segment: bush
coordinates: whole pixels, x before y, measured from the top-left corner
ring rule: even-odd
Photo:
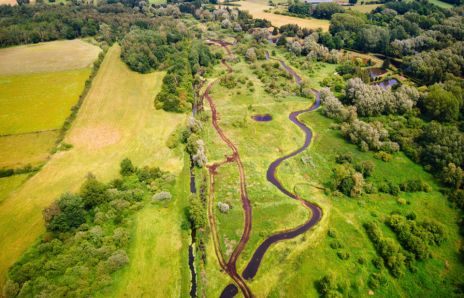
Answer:
[[[230,208],[229,204],[221,202],[220,203],[219,201],[217,205],[221,213],[228,213],[230,209]]]
[[[160,192],[159,192],[154,195],[153,194],[152,200],[153,202],[157,202],[167,200],[171,200],[172,198],[172,196],[170,192],[166,191],[162,191]]]
[[[349,164],[353,162],[353,158],[352,153],[348,152],[349,153],[339,154],[337,155],[336,159],[336,163],[340,164],[347,163]]]
[[[233,75],[228,75],[230,74],[226,75],[225,75],[220,78],[220,85],[225,87],[229,89],[232,89],[236,87],[237,86],[237,82],[235,76]]]
[[[350,258],[350,254],[347,252],[343,251],[339,251],[338,250],[337,255],[341,260],[348,260]]]
[[[107,261],[107,264],[109,272],[111,273],[116,271],[124,266],[129,263],[129,259],[125,251],[121,250],[118,250],[109,257]]]
[[[377,159],[381,160],[385,162],[388,162],[392,160],[393,158],[393,156],[392,155],[388,153],[383,151],[378,151],[380,152],[375,153],[374,157]]]
[[[120,164],[120,174],[123,176],[128,176],[136,172],[134,171],[136,170],[132,163],[130,159],[126,158],[122,160]]]
[[[348,123],[346,122],[342,124],[341,129],[342,134],[353,143],[358,145],[360,149],[364,151],[368,149],[375,151],[381,150],[391,152],[395,152],[399,150],[399,145],[396,143],[389,140],[389,135],[387,130],[383,126],[380,122],[375,122],[369,123],[356,119],[353,121]]]
[[[380,273],[373,272],[369,277],[368,284],[370,288],[375,289],[380,288],[380,286],[384,285],[387,283],[387,279],[386,278],[383,274],[379,272]]]
[[[425,259],[430,257],[430,250],[428,245],[440,245],[446,238],[446,231],[443,225],[436,223],[437,222],[426,221],[419,223],[414,220],[410,220],[400,215],[396,214],[387,218],[387,224],[396,234],[403,247],[414,255],[416,259]]]
[[[401,183],[400,185],[400,189],[405,192],[419,192],[423,191],[424,192],[428,192],[432,191],[432,190],[431,186],[424,181],[420,179],[412,179]]]
[[[332,238],[337,238],[337,233],[335,229],[331,228],[328,230],[328,236]]]
[[[338,240],[335,240],[330,243],[330,247],[333,249],[338,249],[343,248],[343,244]]]
[[[358,172],[362,173],[365,178],[370,177],[372,174],[374,170],[375,166],[373,162],[368,160],[367,161],[363,161],[359,164],[356,165],[355,168]]]
[[[54,232],[65,232],[70,231],[78,227],[82,224],[86,222],[86,212],[84,208],[84,203],[81,197],[75,195],[69,194],[63,194],[57,202],[53,203],[50,207],[46,208],[43,212],[45,223],[47,230]]]
[[[369,237],[373,243],[379,255],[382,257],[385,264],[390,271],[393,276],[397,278],[403,275],[405,271],[406,267],[406,258],[402,252],[399,246],[393,239],[384,237],[380,229],[376,223],[372,222],[364,224],[364,226]]]
[[[84,205],[85,209],[90,209],[109,200],[109,197],[107,191],[107,186],[100,182],[91,174],[89,174],[86,180],[81,187],[79,193],[82,198]]]
[[[353,197],[359,196],[362,192],[364,185],[364,179],[362,174],[354,170],[350,164],[342,164],[336,166],[332,171],[332,177],[330,182],[332,190],[337,190],[348,196]]]

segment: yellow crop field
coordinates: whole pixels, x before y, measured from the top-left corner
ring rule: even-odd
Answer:
[[[0,167],[13,168],[24,166],[29,164],[32,165],[36,165],[45,162],[49,155],[50,150],[53,148],[59,131],[46,131],[46,132],[23,134],[4,136],[0,137],[0,156]]]
[[[71,107],[75,105],[84,87],[84,84],[90,73],[90,68],[53,72],[4,76],[0,76],[0,135],[7,135],[57,129],[61,128],[65,120],[71,112]]]

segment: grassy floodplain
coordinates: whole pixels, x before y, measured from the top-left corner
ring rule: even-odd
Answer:
[[[246,61],[231,65],[237,77],[247,77],[253,84],[255,91],[251,93],[244,85],[229,89],[217,83],[210,93],[216,104],[220,117],[220,124],[227,135],[238,148],[245,170],[248,188],[248,193],[253,209],[252,231],[249,241],[237,263],[238,272],[242,271],[258,245],[267,237],[277,232],[298,226],[311,216],[300,204],[283,195],[266,180],[267,167],[275,159],[298,148],[304,140],[304,134],[288,120],[288,115],[291,111],[307,108],[313,101],[296,96],[280,97],[275,98],[264,91],[264,86],[252,71]],[[219,168],[218,173],[215,178],[215,207],[218,201],[229,203],[233,208],[225,215],[214,209],[217,220],[222,251],[227,260],[240,238],[243,227],[243,213],[238,192],[239,178],[235,164],[228,164]],[[307,248],[322,229],[318,226],[311,235],[293,244],[282,242],[272,247],[266,255],[256,277],[250,286],[256,296],[266,296],[272,288],[278,284],[280,274],[285,274],[285,267],[279,265],[288,255],[292,255]],[[206,296],[218,296],[227,282],[224,274],[219,272],[218,264],[213,251],[212,243],[210,243],[207,266],[208,286]],[[213,128],[208,125],[205,135],[210,163],[223,160],[225,155],[230,153]],[[287,182],[299,178],[304,181],[303,172],[281,167],[276,174],[287,186]],[[256,122],[250,118],[255,114],[270,114],[274,119],[270,122]],[[224,75],[224,65],[217,65],[214,77]],[[324,199],[317,194],[306,198],[324,204]],[[285,84],[296,84],[290,78]],[[284,176],[285,171],[290,171],[291,177]],[[206,114],[209,114],[209,106],[205,103]]]
[[[164,73],[160,72],[143,75],[130,71],[120,59],[120,48],[116,45],[109,50],[75,121],[64,142],[74,145],[73,150],[56,153],[40,172],[27,181],[13,196],[6,199],[2,204],[0,210],[0,247],[3,252],[0,257],[0,279],[3,283],[7,269],[43,231],[42,209],[50,204],[62,192],[76,190],[89,171],[93,173],[100,179],[107,180],[117,175],[119,161],[128,156],[139,166],[156,164],[167,170],[178,173],[182,165],[181,159],[166,147],[165,142],[175,126],[183,120],[184,116],[155,110],[153,106],[153,95],[160,89]],[[170,123],[165,127],[163,123]]]
[[[272,24],[272,25],[280,27],[280,26],[288,24],[296,24],[301,27],[311,29],[316,29],[321,28],[325,31],[328,31],[330,24],[328,20],[322,20],[313,18],[307,19],[289,16],[284,15],[280,15],[263,11],[270,8],[267,1],[258,0],[248,1],[242,1],[238,2],[240,9],[248,11],[254,18],[268,19]]]
[[[368,261],[363,265],[357,264],[360,258],[367,260],[374,258],[376,254],[362,226],[366,221],[377,220],[381,221],[394,210],[404,213],[415,211],[419,220],[432,219],[440,221],[449,228],[448,241],[440,247],[433,248],[433,258],[417,263],[418,271],[414,273],[409,272],[403,277],[397,280],[388,275],[387,285],[374,293],[382,297],[408,297],[427,294],[433,297],[441,297],[452,291],[452,284],[442,282],[445,277],[456,281],[463,267],[453,249],[460,242],[456,224],[457,212],[449,206],[446,198],[439,192],[439,188],[430,174],[425,172],[401,153],[395,155],[394,159],[388,163],[375,159],[372,152],[367,153],[361,152],[353,145],[347,143],[337,130],[330,129],[332,121],[324,117],[319,112],[302,116],[306,124],[313,128],[316,134],[313,145],[308,153],[312,157],[313,165],[305,170],[308,178],[322,184],[330,180],[331,170],[335,165],[335,158],[338,154],[351,152],[357,161],[372,160],[375,164],[374,180],[379,181],[386,179],[398,183],[414,177],[422,179],[434,187],[431,193],[401,193],[400,198],[406,199],[409,203],[405,205],[400,205],[395,197],[388,195],[368,195],[355,199],[344,197],[330,197],[331,211],[328,215],[330,222],[329,227],[337,231],[338,239],[343,245],[342,251],[349,251],[351,255],[348,260],[340,260],[330,245],[335,240],[326,236],[321,238],[322,242],[294,260],[292,264],[297,269],[294,275],[284,277],[283,287],[274,289],[272,293],[277,296],[283,292],[290,296],[305,293],[305,297],[317,296],[313,283],[307,281],[316,281],[330,271],[352,284],[357,297],[369,297],[369,288],[367,283],[370,272],[375,272],[374,266]],[[392,237],[393,233],[384,226],[384,233]],[[296,160],[289,167],[301,167]]]
[[[315,283],[328,273],[334,273],[356,298],[377,295],[384,297],[408,297],[428,294],[438,298],[450,294],[463,269],[455,248],[459,246],[460,239],[456,222],[458,213],[450,207],[434,178],[402,153],[395,154],[392,161],[384,162],[375,158],[373,152],[362,152],[343,138],[338,130],[331,128],[335,123],[317,111],[301,115],[300,119],[313,130],[314,137],[312,145],[299,155],[283,163],[277,173],[284,185],[302,196],[321,205],[324,210],[323,219],[315,228],[293,239],[275,244],[266,254],[256,276],[248,285],[257,297],[318,297]],[[310,106],[311,100],[284,94],[274,97],[266,93],[263,85],[253,73],[253,66],[245,62],[229,62],[236,78],[247,77],[246,83],[229,88],[216,84],[210,94],[215,101],[219,114],[221,127],[238,148],[245,169],[249,196],[253,209],[253,224],[250,239],[237,264],[237,271],[241,273],[255,248],[268,236],[280,230],[298,225],[304,222],[308,215],[288,198],[280,194],[266,179],[266,169],[273,160],[295,149],[303,139],[303,134],[288,119],[288,113]],[[403,278],[396,279],[384,271],[387,283],[379,289],[372,290],[367,282],[371,274],[378,271],[372,263],[377,254],[363,227],[364,222],[373,221],[381,222],[383,233],[395,239],[395,234],[382,223],[388,215],[395,211],[404,214],[415,211],[418,220],[433,219],[448,227],[447,241],[441,247],[431,247],[432,258],[416,262],[417,272],[407,272]],[[359,198],[338,197],[322,191],[331,177],[337,155],[352,152],[355,162],[368,160],[374,162],[375,168],[371,181],[377,184],[385,180],[401,183],[413,177],[424,181],[432,187],[432,192],[400,193],[398,197],[385,194],[364,195]],[[215,204],[219,201],[229,203],[232,209],[226,214],[220,213],[215,205],[215,214],[218,225],[221,250],[226,259],[238,241],[243,227],[243,214],[238,193],[238,175],[234,164],[228,164],[219,168],[215,181]],[[320,88],[320,82],[335,71],[336,64],[316,63],[311,71],[299,69],[300,61],[269,45],[269,50],[275,49],[277,58],[283,59],[316,89]],[[218,296],[226,284],[230,282],[226,274],[220,271],[211,240],[207,248],[208,258],[203,292],[208,296]],[[210,162],[221,161],[229,152],[212,127],[206,127],[205,136]],[[274,118],[269,122],[256,122],[251,119],[252,114],[269,114]],[[335,239],[326,235],[329,230],[335,230],[342,247],[337,249],[331,247]],[[210,81],[225,75],[224,65],[218,65]],[[349,252],[349,258],[345,261],[337,256],[337,252]],[[253,90],[247,89],[249,79],[253,84]],[[205,112],[209,114],[209,107],[205,102]],[[258,61],[254,65],[259,65],[266,62]]]

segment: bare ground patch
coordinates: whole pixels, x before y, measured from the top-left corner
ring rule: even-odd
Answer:
[[[119,130],[109,125],[100,125],[93,127],[89,127],[79,128],[75,129],[70,137],[71,142],[75,146],[84,147],[90,149],[99,149],[111,145],[118,143],[121,139],[121,134]]]

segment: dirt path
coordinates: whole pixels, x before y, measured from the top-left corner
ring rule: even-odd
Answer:
[[[212,117],[212,122],[213,126],[220,137],[233,153],[230,156],[226,157],[226,160],[220,163],[216,163],[208,166],[210,178],[210,195],[208,207],[208,216],[212,230],[215,252],[221,266],[237,284],[245,297],[252,297],[252,294],[242,278],[237,274],[236,265],[237,259],[243,250],[249,238],[252,226],[252,211],[246,187],[246,182],[244,168],[239,155],[237,148],[225,134],[219,125],[218,121],[219,117],[215,104],[209,93],[210,90],[214,85],[216,81],[213,81],[207,88],[204,95],[210,105]],[[226,264],[225,260],[220,251],[219,240],[216,223],[214,216],[214,207],[213,203],[214,197],[214,178],[218,168],[222,165],[230,162],[235,162],[239,171],[240,183],[240,194],[242,202],[242,206],[244,211],[244,229],[239,243],[232,253],[228,262]]]
[[[208,209],[208,218],[211,226],[216,255],[221,267],[237,284],[245,297],[252,297],[253,295],[243,279],[237,272],[236,265],[236,261],[244,249],[249,239],[252,226],[252,211],[250,202],[248,196],[246,185],[246,180],[244,168],[239,155],[237,148],[233,143],[226,135],[219,125],[219,116],[214,102],[209,93],[216,81],[212,81],[207,87],[203,97],[206,98],[210,106],[213,126],[218,134],[225,144],[229,147],[232,152],[224,161],[210,165],[208,167],[210,179],[210,187]],[[218,168],[224,164],[235,162],[239,171],[240,187],[240,195],[244,212],[244,227],[241,238],[231,255],[228,262],[226,262],[220,250],[219,239],[216,222],[214,215],[214,179]],[[231,51],[228,47],[229,43],[217,40],[207,40],[220,45],[227,51],[229,57],[233,55]],[[233,70],[223,58],[221,62],[227,69],[230,74]],[[236,288],[234,292],[238,292]]]

